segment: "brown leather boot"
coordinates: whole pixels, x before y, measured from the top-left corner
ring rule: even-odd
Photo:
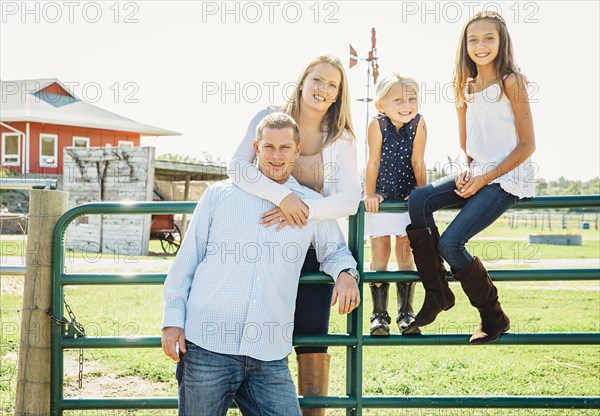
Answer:
[[[407,229],[407,233],[413,253],[414,260],[421,280],[426,291],[425,298],[422,308],[417,314],[410,327],[420,327],[432,323],[440,312],[448,310],[454,306],[455,302],[455,298],[447,282],[444,261],[439,252],[438,245],[440,237],[437,227],[433,227],[418,229],[413,229],[411,225]]]
[[[469,299],[471,304],[479,310],[481,321],[478,327],[474,332],[469,341],[472,344],[490,343],[496,340],[505,332],[510,328],[510,320],[503,311],[498,300],[498,292],[487,271],[479,258],[475,257],[473,261],[468,265],[459,270],[454,276],[456,280],[460,281],[462,287]]]
[[[370,287],[373,304],[373,312],[369,322],[371,322],[370,329],[370,335],[375,336],[388,336],[390,333],[389,325],[391,321],[391,318],[388,313],[387,309],[388,301],[389,283],[385,282],[378,286],[374,283],[370,283]]]
[[[304,396],[328,396],[329,375],[330,363],[331,356],[326,353],[306,353],[297,355],[298,369],[298,387],[299,395]],[[321,408],[303,408],[302,411],[303,416],[325,416],[325,409]]]
[[[415,317],[413,307],[414,293],[416,284],[413,282],[396,282],[397,290],[397,295],[398,315],[396,322],[400,331],[403,335],[420,334],[421,332],[419,327],[409,325],[414,321]]]

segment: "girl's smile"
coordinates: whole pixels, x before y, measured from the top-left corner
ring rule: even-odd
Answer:
[[[495,24],[484,20],[479,20],[472,23],[468,26],[466,35],[467,45],[467,53],[476,65],[485,65],[493,62],[498,55],[499,51],[500,38],[497,30]]]
[[[402,83],[396,83],[389,91],[385,97],[376,103],[376,107],[378,111],[388,116],[396,128],[400,128],[404,124],[412,120],[418,114],[418,104],[417,93],[409,86]]]

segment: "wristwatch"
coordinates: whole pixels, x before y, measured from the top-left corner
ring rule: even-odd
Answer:
[[[359,273],[357,269],[353,268],[348,268],[344,269],[340,272],[345,272],[349,274],[356,280],[356,281],[358,285],[359,279]]]

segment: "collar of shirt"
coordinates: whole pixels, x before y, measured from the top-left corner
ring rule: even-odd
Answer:
[[[289,176],[288,180],[283,184],[281,184],[296,193],[302,195],[306,195],[305,189],[293,176]]]

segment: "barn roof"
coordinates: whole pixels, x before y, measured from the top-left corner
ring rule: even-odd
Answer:
[[[34,122],[92,128],[139,133],[143,136],[171,136],[180,135],[181,133],[138,122],[103,109],[80,99],[65,85],[55,78],[43,79],[0,81],[1,93],[0,118],[1,122]]]

